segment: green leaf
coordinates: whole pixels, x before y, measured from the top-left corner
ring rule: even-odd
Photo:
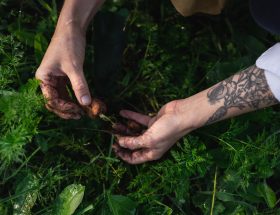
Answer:
[[[230,202],[235,200],[234,195],[230,193],[222,192],[216,192],[216,195],[217,199],[218,199],[224,202]]]
[[[93,210],[94,208],[93,204],[91,204],[86,207],[82,209],[81,209],[74,214],[75,215],[81,215],[85,214],[89,211]]]
[[[264,184],[259,184],[257,189],[259,193],[265,200],[269,208],[274,208],[276,204],[277,199],[276,196],[275,192],[268,186],[266,182],[262,183]]]
[[[47,11],[51,12],[52,10],[51,6],[43,0],[37,0]]]
[[[33,174],[29,173],[28,175],[24,177],[18,185],[17,184],[15,195],[19,196],[14,202],[13,206],[14,210],[13,211],[13,215],[27,215],[31,214],[31,210],[33,206],[34,206],[38,196],[39,186],[39,181],[37,177]]]
[[[108,194],[107,201],[109,207],[112,214],[115,215],[132,215],[136,214],[136,210],[137,204],[129,198],[125,196],[119,195],[114,195]]]
[[[216,202],[215,205],[213,212],[214,215],[223,214],[223,213],[225,210],[226,209],[224,205],[220,202]]]
[[[18,40],[24,44],[28,45],[29,47],[33,47],[34,43],[34,38],[35,34],[31,30],[25,29],[24,28],[18,29],[18,27],[14,24],[10,24],[8,28],[9,28],[9,32],[11,32],[11,34],[15,36]]]
[[[8,215],[8,209],[4,204],[0,203],[0,214],[3,215]]]
[[[15,94],[15,92],[13,91],[4,90],[0,90],[0,95],[3,96],[11,96]]]
[[[85,187],[79,184],[70,184],[72,185],[67,186],[61,193],[56,201],[55,205],[54,206],[54,215],[72,215],[78,207],[82,201],[84,195]]]

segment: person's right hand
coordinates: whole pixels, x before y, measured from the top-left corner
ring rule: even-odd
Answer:
[[[47,50],[41,64],[36,72],[36,78],[41,81],[40,85],[44,96],[47,100],[46,108],[64,119],[80,119],[82,112],[81,107],[73,102],[70,98],[68,91],[66,87],[69,79],[76,97],[80,105],[85,106],[91,104],[91,98],[87,83],[84,76],[83,67],[85,52],[85,36],[79,28],[74,26],[69,25],[62,30],[55,33]]]

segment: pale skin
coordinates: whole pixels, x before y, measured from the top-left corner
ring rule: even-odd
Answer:
[[[89,105],[91,102],[91,96],[89,90],[83,71],[83,67],[85,52],[85,47],[86,41],[85,37],[87,28],[90,21],[104,2],[106,0],[66,0],[60,15],[54,34],[43,59],[36,73],[36,78],[41,80],[41,87],[43,94],[47,100],[46,108],[55,113],[59,116],[65,119],[79,119],[82,112],[80,106],[71,101],[66,90],[66,84],[69,78],[73,90],[80,105]]]
[[[147,129],[140,135],[132,137],[130,132],[120,135],[116,135],[116,142],[113,147],[117,156],[131,164],[138,164],[159,159],[181,138],[196,129],[209,124],[255,110],[273,105],[278,103],[271,92],[265,78],[264,71],[256,66],[252,66],[219,83],[212,87],[188,98],[169,102],[161,108],[156,116],[152,117],[131,111],[127,110],[121,110],[120,115],[125,118],[133,120],[143,125]],[[83,66],[85,51],[85,36],[87,27],[90,21],[105,0],[66,0],[62,9],[54,35],[40,66],[36,73],[36,78],[41,80],[41,87],[43,94],[47,100],[46,108],[65,119],[80,119],[82,112],[80,106],[91,104],[91,98],[87,83],[84,76],[83,70]],[[75,104],[69,97],[66,88],[67,78],[69,79],[76,97],[80,105]]]
[[[117,142],[114,146],[115,151],[118,156],[125,161],[131,164],[138,164],[159,159],[167,151],[182,137],[194,130],[201,127],[229,118],[259,109],[267,107],[278,103],[268,86],[263,70],[254,66],[252,66],[215,85],[212,87],[186,99],[172,101],[163,106],[156,116],[152,117],[127,110],[119,112],[124,118],[131,119],[147,127],[147,130],[141,135],[136,137],[130,136],[117,136]]]

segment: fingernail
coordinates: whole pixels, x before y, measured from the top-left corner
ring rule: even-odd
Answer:
[[[90,105],[91,101],[90,97],[87,95],[85,95],[81,97],[81,101],[83,105]]]

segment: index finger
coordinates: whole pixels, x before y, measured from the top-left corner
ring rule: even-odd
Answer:
[[[80,107],[77,105],[73,103],[59,98],[59,96],[58,92],[56,88],[50,85],[43,83],[41,83],[40,86],[44,97],[46,98],[47,102],[46,107],[53,112],[59,116],[63,118],[67,118],[63,115],[67,114],[68,116],[70,113],[70,116],[74,114],[76,116],[74,117],[66,117],[69,118],[77,119],[77,115],[81,115],[82,112]],[[58,113],[62,113],[63,114],[58,114]]]
[[[120,113],[121,116],[125,118],[133,120],[147,127],[148,127],[149,122],[151,119],[152,118],[148,116],[143,114],[138,113],[133,111],[127,110],[121,110]]]

